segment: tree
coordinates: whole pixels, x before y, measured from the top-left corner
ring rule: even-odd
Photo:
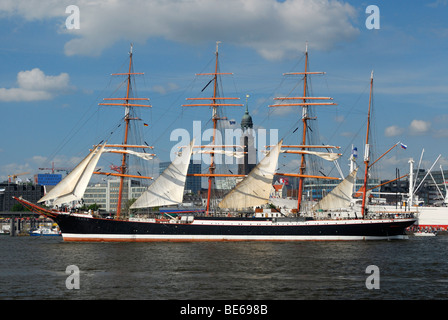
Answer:
[[[19,203],[17,203],[13,205],[10,210],[14,212],[19,212],[30,211],[29,209],[25,207],[21,204]]]
[[[94,211],[98,211],[100,209],[100,205],[99,205],[95,203],[93,204],[87,207],[89,208],[86,209]]]

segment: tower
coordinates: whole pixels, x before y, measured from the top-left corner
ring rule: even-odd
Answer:
[[[240,143],[244,148],[245,153],[243,158],[239,161],[238,170],[238,174],[248,174],[256,165],[257,160],[254,139],[255,134],[253,128],[253,122],[248,110],[248,99],[249,95],[246,95],[246,109],[241,121],[241,127],[242,131]]]

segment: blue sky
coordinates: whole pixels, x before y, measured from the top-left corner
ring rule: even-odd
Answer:
[[[296,83],[281,75],[286,72],[303,71],[303,54],[307,40],[309,44],[309,66],[312,71],[325,71],[327,75],[314,77],[312,81],[312,95],[333,97],[338,107],[321,107],[317,110],[320,139],[326,143],[341,146],[344,154],[339,163],[346,174],[351,145],[357,146],[362,156],[371,69],[374,70],[374,93],[373,134],[377,156],[399,141],[407,145],[407,151],[397,147],[384,159],[380,168],[383,178],[395,178],[395,167],[406,173],[411,156],[417,163],[423,148],[426,169],[442,153],[439,163],[448,169],[448,82],[446,74],[448,70],[448,0],[412,1],[359,1],[239,0],[221,1],[201,0],[131,1],[59,1],[53,0],[31,1],[4,0],[0,5],[0,108],[1,114],[0,181],[6,180],[9,173],[32,172],[24,178],[40,172],[39,167],[73,167],[124,112],[118,108],[97,107],[102,98],[111,97],[122,79],[111,79],[110,73],[126,72],[130,42],[134,43],[134,70],[146,74],[137,78],[138,97],[150,97],[152,110],[142,112],[141,119],[151,125],[143,130],[146,142],[155,146],[155,152],[161,161],[168,161],[171,148],[178,142],[170,140],[170,133],[177,128],[192,130],[192,120],[202,121],[203,127],[208,123],[211,113],[207,108],[186,109],[181,107],[187,97],[196,97],[209,78],[194,77],[196,73],[213,71],[215,42],[220,40],[220,70],[235,73],[223,78],[224,95],[243,99],[249,94],[249,106],[256,128],[278,129],[279,137],[287,137],[292,144],[298,137],[292,133],[301,114],[299,109],[272,110],[267,106],[273,103],[273,97],[288,95]],[[366,29],[366,7],[376,4],[380,11],[380,29]],[[65,12],[68,5],[77,5],[80,12],[80,28],[68,30],[65,23],[69,14]],[[231,119],[240,120],[245,108],[231,106],[226,114]],[[287,165],[297,171],[297,160],[289,159]]]

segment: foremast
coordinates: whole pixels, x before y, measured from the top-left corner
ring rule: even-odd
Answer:
[[[124,179],[128,177],[148,179],[152,179],[152,177],[139,176],[127,174],[128,167],[127,166],[127,157],[129,148],[153,148],[148,146],[129,145],[128,140],[130,121],[135,120],[142,120],[140,119],[131,117],[131,109],[134,107],[151,107],[151,105],[134,103],[132,101],[148,101],[150,98],[137,98],[131,97],[131,84],[132,76],[138,75],[142,75],[145,73],[133,72],[133,66],[132,62],[133,54],[133,47],[131,43],[129,55],[129,65],[128,72],[124,73],[114,73],[113,76],[126,76],[127,78],[126,96],[123,98],[105,98],[102,100],[113,100],[124,101],[120,103],[114,103],[110,102],[106,103],[99,103],[99,105],[110,106],[121,106],[125,107],[125,117],[124,115],[125,129],[124,136],[122,145],[115,145],[115,147],[120,147],[122,151],[118,150],[112,152],[123,154],[122,155],[121,164],[119,173],[113,173],[93,172],[96,174],[102,174],[116,176],[120,177],[116,216],[117,219],[120,218],[123,196]]]
[[[286,146],[284,147],[297,148],[301,151],[287,150],[283,150],[284,153],[295,153],[300,154],[301,161],[300,162],[299,174],[276,174],[286,176],[297,177],[299,178],[297,210],[300,212],[304,185],[304,179],[307,178],[335,179],[339,180],[339,178],[334,178],[311,175],[306,175],[306,160],[305,156],[308,149],[317,148],[328,148],[331,146],[313,146],[307,145],[307,138],[308,120],[314,120],[315,118],[309,116],[309,107],[314,106],[333,106],[338,104],[331,102],[322,102],[318,100],[330,101],[334,99],[330,97],[315,97],[307,96],[308,86],[308,77],[311,75],[318,75],[325,74],[325,72],[310,72],[308,69],[308,45],[306,45],[305,56],[305,68],[304,72],[296,72],[286,73],[283,75],[303,75],[303,95],[298,97],[278,97],[273,99],[276,100],[287,101],[287,103],[283,102],[278,104],[269,105],[269,107],[302,106],[302,115],[301,119],[303,127],[302,134],[301,145],[294,145]],[[293,102],[295,100],[302,101],[300,102]],[[338,147],[330,147],[333,148],[340,148]]]
[[[222,100],[238,100],[241,98],[233,97],[218,97],[218,76],[223,75],[231,75],[234,73],[226,73],[218,72],[219,50],[219,45],[220,41],[216,41],[215,62],[215,66],[214,73],[204,73],[196,74],[196,76],[213,76],[212,80],[201,90],[203,91],[213,81],[213,97],[206,97],[188,98],[185,100],[210,100],[210,103],[194,103],[181,105],[184,107],[207,106],[211,107],[212,111],[213,133],[211,145],[207,146],[195,146],[198,148],[208,148],[212,149],[208,152],[210,155],[210,159],[209,174],[188,174],[191,176],[203,176],[208,177],[208,185],[206,214],[210,215],[210,208],[212,184],[214,178],[218,176],[222,177],[231,176],[245,176],[243,175],[238,175],[216,174],[215,171],[216,168],[215,163],[215,147],[226,148],[235,146],[226,146],[224,145],[216,146],[216,134],[218,121],[223,120],[227,120],[227,118],[220,118],[218,111],[218,107],[233,106],[244,106],[242,104],[219,102]]]

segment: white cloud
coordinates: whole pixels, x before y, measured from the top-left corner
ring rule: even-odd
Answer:
[[[70,90],[72,88],[69,84],[69,75],[66,73],[62,73],[57,76],[50,76],[46,75],[39,68],[35,68],[28,71],[20,71],[17,76],[17,80],[18,88],[0,88],[0,101],[25,101],[48,100],[53,98],[56,94]]]
[[[153,90],[158,93],[163,95],[176,90],[179,88],[177,84],[173,83],[168,83],[164,85],[156,85],[152,87],[152,91]]]
[[[412,120],[412,121],[409,127],[409,133],[412,135],[421,135],[426,133],[429,132],[431,125],[432,124],[428,121],[418,120]]]
[[[98,55],[105,49],[120,40],[143,42],[152,37],[159,37],[177,42],[192,43],[222,41],[226,43],[253,48],[266,59],[278,59],[288,54],[303,51],[304,43],[309,40],[311,47],[326,50],[342,42],[351,41],[361,32],[350,23],[356,16],[356,10],[350,4],[328,0],[289,0],[281,3],[275,0],[173,0],[155,1],[139,0],[129,1],[103,0],[91,1],[83,0],[61,1],[53,0],[31,1],[5,0],[4,4],[0,5],[0,11],[21,15],[26,19],[31,20],[57,17],[61,19],[60,30],[76,37],[65,44],[66,55]],[[80,11],[80,29],[66,30],[65,19],[69,16],[65,12],[65,6],[70,4],[77,5]]]
[[[51,99],[51,95],[47,92],[43,91],[32,91],[20,88],[12,88],[10,89],[0,88],[0,101],[8,102],[11,101],[28,101],[47,100]]]
[[[399,127],[395,125],[393,125],[388,127],[385,130],[385,136],[388,137],[393,137],[398,136],[404,133],[404,129]]]
[[[434,137],[437,138],[444,138],[448,137],[448,129],[442,128],[444,129],[439,129],[434,132]]]
[[[65,155],[58,155],[51,159],[47,157],[39,155],[36,155],[29,158],[25,158],[21,162],[5,164],[0,166],[0,182],[6,180],[9,175],[25,172],[29,172],[28,174],[20,176],[22,179],[31,178],[37,173],[43,173],[50,172],[53,164],[56,169],[59,169],[55,172],[65,174],[64,170],[58,170],[67,168],[66,169],[70,170],[74,168],[83,158],[78,156],[73,156],[69,157]],[[47,170],[42,170],[39,168],[44,168]]]
[[[350,138],[355,136],[357,135],[353,132],[345,131],[346,132],[342,132],[340,135],[343,137],[348,137]]]
[[[399,136],[405,134],[414,136],[423,135],[432,132],[431,127],[432,125],[430,121],[428,121],[413,119],[407,129],[394,125],[390,126],[385,129],[384,134],[387,137],[394,137]],[[442,137],[446,135],[446,131],[440,130],[435,132],[435,137]]]
[[[448,4],[448,0],[437,0],[434,2],[432,2],[426,5],[429,7],[436,8],[440,6],[447,6]]]
[[[56,17],[61,15],[65,13],[65,7],[70,4],[63,4],[70,1],[47,0],[43,1],[35,0],[2,0],[0,3],[0,15],[22,15],[25,19],[30,20],[39,20],[51,17]]]
[[[283,117],[290,114],[294,114],[297,113],[297,108],[290,106],[281,106],[279,107],[273,107],[269,109],[270,114],[274,116]]]

